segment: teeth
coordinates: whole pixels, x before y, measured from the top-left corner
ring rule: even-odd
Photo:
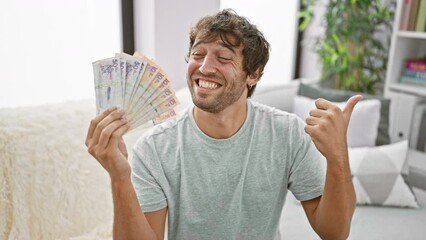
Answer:
[[[199,80],[199,86],[203,88],[212,89],[218,88],[220,86],[217,83],[205,81],[203,80]]]

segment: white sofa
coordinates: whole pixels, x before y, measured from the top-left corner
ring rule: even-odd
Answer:
[[[407,160],[403,171],[409,181],[418,200],[419,209],[412,209],[392,207],[366,206],[357,206],[352,222],[351,231],[349,239],[356,240],[380,240],[384,239],[389,240],[414,240],[426,239],[426,154],[413,150],[409,150],[407,156]],[[289,192],[282,214],[280,228],[283,239],[319,239],[310,226],[305,215],[301,204],[297,202],[292,194]],[[297,94],[299,86],[299,81],[293,81],[287,84],[278,84],[262,86],[261,83],[252,98],[252,99],[289,112],[293,112],[293,99]]]
[[[0,109],[0,240],[7,239],[72,239],[76,240],[91,239],[111,239],[112,211],[112,203],[109,179],[101,166],[87,153],[84,141],[90,119],[95,116],[95,99],[85,100],[40,106],[8,109]],[[420,208],[414,209],[375,207],[358,207],[354,217],[350,239],[426,239],[426,191],[415,188]],[[284,239],[319,239],[310,227],[299,203],[289,194],[282,216],[280,227]],[[252,99],[288,111],[292,111],[292,100],[297,93],[298,83],[293,81],[287,84],[265,85],[261,82]],[[426,157],[422,154],[412,153],[410,165],[414,171],[421,174],[425,172]],[[181,102],[180,110],[192,103],[187,89],[182,89],[177,93]],[[125,139],[129,151],[143,129],[125,135]]]

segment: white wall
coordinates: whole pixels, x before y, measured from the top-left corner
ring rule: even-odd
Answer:
[[[261,30],[271,45],[271,50],[270,59],[266,67],[261,80],[262,84],[264,84],[290,81],[294,77],[295,67],[295,61],[297,41],[297,30],[298,18],[297,14],[299,7],[299,0],[282,1],[270,0],[221,0],[221,9],[226,8],[233,8],[239,14],[245,16]]]
[[[189,29],[202,17],[208,14],[212,14],[219,11],[219,0],[199,1],[201,0],[183,0],[179,1],[159,0],[134,0],[135,18],[135,49],[156,60],[169,75],[174,85],[175,90],[186,86],[186,67],[185,56],[187,55],[189,43]]]
[[[321,22],[322,18],[325,13],[329,0],[320,0],[316,2],[314,13],[314,18],[308,27],[304,30],[300,55],[301,59],[300,72],[300,77],[312,79],[319,82],[321,75],[322,66],[318,55],[315,51],[315,39],[322,35],[324,35],[325,31],[324,27]]]
[[[79,0],[67,1],[45,0],[0,0],[0,52],[2,57],[0,61],[0,107],[9,107],[35,105],[94,97],[93,76],[91,63],[96,60],[112,56],[116,52],[122,52],[120,6],[120,0],[107,1],[99,0]],[[270,0],[259,1],[229,0],[213,0],[206,1],[192,0],[170,1],[164,0],[135,0],[135,27],[136,49],[156,59],[169,74],[177,89],[186,86],[186,63],[184,59],[188,49],[188,30],[203,16],[214,13],[224,7],[232,7],[240,14],[248,16],[266,35],[272,46],[271,58],[263,77],[263,82],[276,81],[287,81],[292,78],[294,67],[296,10],[299,1],[294,0],[286,3]]]
[[[135,33],[136,49],[155,59],[171,77],[176,89],[186,86],[186,63],[183,58],[187,55],[189,39],[188,35],[189,29],[202,17],[208,14],[212,14],[224,8],[233,8],[237,13],[248,17],[251,22],[257,25],[271,43],[272,49],[269,61],[262,79],[262,83],[269,83],[290,81],[294,75],[297,29],[297,13],[299,6],[299,1],[295,0],[283,2],[271,0],[211,0],[207,1],[191,0],[174,1],[160,0],[141,0],[135,2]]]
[[[60,1],[54,0],[0,0],[0,95],[0,107],[24,106],[86,98],[94,98],[94,92],[92,62],[99,59],[113,56],[115,52],[121,51],[121,30],[120,1],[86,0]]]

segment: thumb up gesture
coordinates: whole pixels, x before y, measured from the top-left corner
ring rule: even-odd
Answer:
[[[305,132],[310,135],[317,148],[324,156],[328,160],[335,159],[339,159],[343,156],[347,156],[347,131],[352,112],[356,104],[362,99],[362,95],[355,95],[349,99],[343,109],[341,109],[334,104],[324,99],[317,99],[315,102],[316,109],[311,110],[306,120]]]

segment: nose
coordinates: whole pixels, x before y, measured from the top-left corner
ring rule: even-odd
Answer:
[[[199,71],[204,74],[208,75],[216,72],[216,67],[215,58],[210,55],[206,55],[203,60],[200,67],[199,66]]]

